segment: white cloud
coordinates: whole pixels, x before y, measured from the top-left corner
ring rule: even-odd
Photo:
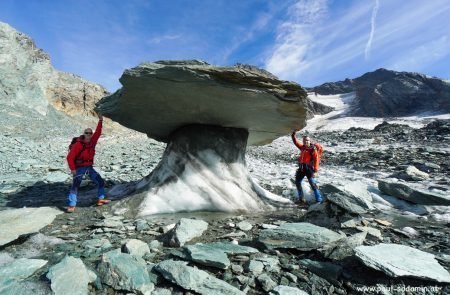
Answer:
[[[155,37],[147,41],[149,42],[146,43],[151,44],[159,44],[164,41],[171,40],[179,39],[182,36],[178,34],[166,34],[161,36]]]
[[[425,44],[420,45],[414,48],[409,52],[405,53],[403,58],[396,60],[388,67],[395,70],[404,71],[421,71],[425,69],[432,64],[441,59],[447,56],[450,56],[450,39],[448,35],[445,35],[435,40],[433,40]]]
[[[266,68],[271,72],[277,75],[284,76],[283,74],[287,72],[292,72],[296,73],[301,72],[309,68],[310,63],[307,59],[307,55],[313,46],[314,37],[313,32],[316,25],[323,20],[327,13],[327,0],[321,0],[317,1],[309,0],[300,0],[293,5],[289,10],[288,19],[279,26],[276,42],[272,53],[266,62]]]
[[[375,30],[375,25],[376,17],[379,7],[379,0],[375,0],[375,4],[372,12],[371,23],[371,30],[370,32],[368,41],[366,45],[365,52],[365,59],[367,60],[369,57],[371,47]]]

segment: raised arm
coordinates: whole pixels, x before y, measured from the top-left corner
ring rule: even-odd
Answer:
[[[300,149],[301,149],[303,145],[296,137],[297,130],[294,130],[291,136],[294,144]]]
[[[95,146],[98,140],[101,135],[102,131],[102,124],[103,118],[100,114],[99,116],[99,120],[95,131],[92,137],[91,141]]]

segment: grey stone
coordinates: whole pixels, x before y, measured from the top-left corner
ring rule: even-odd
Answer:
[[[204,265],[218,268],[223,269],[227,269],[231,263],[227,256],[224,252],[219,249],[212,247],[208,245],[203,245],[189,245],[184,247],[188,254],[189,258],[193,261]]]
[[[154,284],[150,281],[150,277],[147,270],[145,261],[140,258],[120,252],[120,250],[113,250],[102,255],[101,261],[98,267],[98,272],[104,283],[118,290],[124,290],[138,293],[139,294],[149,294],[154,288]]]
[[[197,237],[200,237],[207,228],[208,227],[208,223],[202,220],[200,220],[181,218],[175,227],[165,234],[165,241],[169,246],[174,247],[180,247],[191,240]]]
[[[108,250],[112,248],[112,245],[108,239],[104,238],[97,238],[99,239],[94,239],[85,241],[81,244],[84,249],[83,253],[81,254],[85,257],[93,256],[97,256]]]
[[[309,223],[285,223],[274,229],[261,230],[258,241],[264,244],[268,249],[281,248],[294,248],[302,250],[312,250],[320,248],[328,244],[344,238],[345,237],[326,228],[317,226]]]
[[[392,180],[378,180],[378,188],[384,193],[416,204],[427,205],[450,206],[450,197],[448,196],[426,191],[421,189],[417,189],[406,183],[396,182]]]
[[[160,61],[152,63],[144,63],[134,68],[126,70],[120,79],[123,87],[114,94],[101,100],[97,105],[96,110],[125,126],[147,134],[151,138],[166,142],[176,129],[183,125],[192,125],[197,124],[222,126],[250,130],[249,144],[264,144],[270,142],[282,134],[286,134],[292,131],[292,126],[302,127],[306,125],[307,103],[307,95],[303,88],[294,82],[281,81],[269,73],[251,66],[239,65],[232,67],[216,67],[201,61]],[[170,113],[166,110],[170,104]],[[247,109],[253,109],[250,114]],[[151,91],[157,87],[158,91]],[[130,111],[134,116],[129,116]]]
[[[264,274],[259,275],[257,278],[258,283],[259,283],[264,291],[268,292],[278,285],[272,280],[270,276],[264,273]]]
[[[339,278],[342,272],[342,267],[338,265],[328,262],[314,261],[309,259],[305,259],[300,261],[300,265],[301,264],[307,267],[310,271],[336,285],[340,285]]]
[[[66,173],[61,172],[59,171],[55,171],[57,172],[52,172],[48,173],[45,179],[47,181],[52,183],[63,182],[64,182],[69,179],[70,176]]]
[[[141,231],[145,230],[149,228],[149,226],[146,220],[138,219],[140,220],[136,220],[136,229],[137,231]]]
[[[434,255],[429,253],[418,250],[407,246],[396,244],[379,244],[374,246],[360,246],[355,248],[356,256],[366,265],[370,267],[383,272],[392,277],[402,277],[404,276],[446,283],[450,283],[450,273],[437,262]]]
[[[277,257],[273,257],[268,256],[264,257],[258,257],[254,258],[254,260],[262,262],[264,265],[265,272],[266,271],[271,272],[276,271],[274,272],[279,272],[280,270],[279,263],[280,263],[278,258]]]
[[[347,257],[353,256],[355,254],[354,249],[358,246],[362,245],[366,237],[367,232],[362,232],[353,235],[337,242],[338,243],[329,249],[332,250],[327,252],[325,257],[335,260],[342,260]]]
[[[244,272],[242,271],[244,271],[242,266],[237,264],[232,264],[231,267],[232,272],[235,274],[240,274]]]
[[[62,261],[50,268],[47,277],[51,282],[51,288],[55,295],[61,295],[68,294],[81,295],[88,294],[88,284],[94,282],[97,277],[93,272],[87,269],[81,259],[68,256],[66,256]]]
[[[206,272],[192,267],[187,266],[186,262],[170,260],[166,260],[161,262],[156,266],[156,270],[162,274],[166,279],[173,283],[178,285],[184,289],[194,291],[198,293],[208,295],[231,294],[245,294],[229,284],[210,275]]]
[[[430,178],[429,174],[426,173],[421,171],[414,166],[408,166],[405,172],[411,179],[418,181],[422,180],[426,180]]]
[[[328,201],[333,203],[339,207],[351,213],[360,214],[365,213],[376,208],[371,204],[371,198],[364,197],[363,198],[364,194],[354,194],[341,188],[336,185],[330,184],[326,184],[321,187],[321,189],[325,194]]]
[[[356,229],[361,230],[359,231],[365,232],[374,237],[379,238],[377,239],[382,240],[383,239],[381,231],[375,228],[370,227],[366,226],[357,226]]]
[[[42,207],[38,208],[31,208],[11,209],[0,211],[0,232],[2,233],[0,236],[0,246],[8,243],[18,238],[19,236],[36,232],[49,224],[54,220],[56,216],[62,213],[60,210],[48,207]]]
[[[3,282],[9,280],[22,280],[27,278],[33,274],[36,271],[48,263],[46,260],[38,259],[34,259],[20,258],[0,266],[0,278]]]
[[[162,244],[157,240],[153,240],[148,244],[150,249],[153,250],[161,248]]]
[[[251,230],[253,226],[249,222],[245,221],[242,221],[240,222],[236,225],[239,229],[243,231],[247,231]]]
[[[249,272],[255,275],[258,274],[262,273],[264,270],[264,263],[260,261],[254,260],[250,260],[244,264],[244,270],[247,272]]]
[[[270,293],[270,295],[309,295],[308,293],[297,288],[288,286],[280,285],[278,286],[276,286]]]
[[[149,246],[145,242],[135,239],[131,239],[127,241],[123,247],[123,252],[134,256],[141,257],[151,252],[150,251]]]

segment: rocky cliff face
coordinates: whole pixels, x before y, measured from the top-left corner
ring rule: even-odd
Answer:
[[[33,40],[24,34],[17,31],[7,24],[0,22],[0,103],[4,105],[26,107],[38,111],[42,116],[47,114],[51,106],[72,116],[82,114],[88,114],[92,112],[95,103],[102,97],[108,94],[105,88],[97,84],[92,83],[72,74],[57,71],[52,67],[49,56],[42,50],[37,48]]]
[[[390,116],[403,116],[414,115],[427,112],[438,113],[446,113],[450,112],[450,84],[444,80],[417,73],[401,72],[397,72],[384,69],[379,69],[375,71],[367,73],[362,76],[355,79],[349,79],[332,83],[326,83],[311,89],[310,90],[323,95],[348,93],[349,92],[356,91],[356,98],[350,115],[359,116],[387,117]]]

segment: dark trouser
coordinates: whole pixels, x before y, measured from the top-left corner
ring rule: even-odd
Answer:
[[[306,176],[311,187],[314,193],[316,201],[318,202],[322,202],[322,197],[317,185],[316,179],[313,176],[313,172],[314,174],[313,168],[309,165],[305,164],[301,164],[299,168],[297,169],[296,173],[296,177],[295,181],[298,193],[298,198],[300,199],[304,199],[303,192],[301,184],[304,177]]]
[[[105,183],[101,176],[94,170],[92,166],[87,166],[85,167],[80,167],[76,169],[76,175],[73,177],[73,181],[68,198],[69,206],[76,206],[78,189],[85,175],[89,175],[90,179],[98,186],[98,199],[104,199],[104,187]]]

